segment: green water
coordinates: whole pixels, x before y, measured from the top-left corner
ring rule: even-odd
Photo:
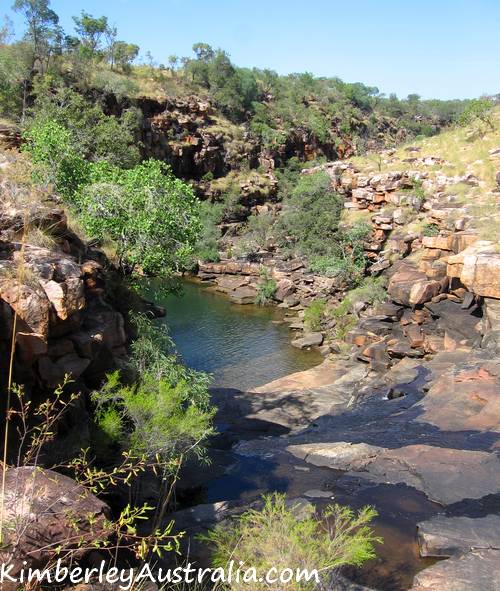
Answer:
[[[290,346],[290,330],[286,324],[278,324],[283,318],[283,312],[274,307],[232,304],[227,298],[208,289],[206,285],[184,282],[182,295],[156,296],[155,301],[166,308],[168,314],[161,321],[167,323],[172,337],[183,360],[189,367],[211,373],[214,379],[213,386],[248,390],[294,372],[307,369],[321,362],[322,358],[316,351],[302,351]]]

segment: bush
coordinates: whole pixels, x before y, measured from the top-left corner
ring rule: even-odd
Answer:
[[[110,239],[116,242],[120,269],[129,274],[138,268],[151,275],[167,275],[172,271],[188,264],[201,228],[199,216],[199,203],[192,190],[186,183],[174,177],[168,166],[159,161],[148,160],[127,171],[101,162],[90,166],[89,184],[80,191],[76,198],[76,205],[85,231],[93,238],[99,240]]]
[[[63,196],[70,197],[88,180],[89,170],[88,164],[80,154],[73,144],[70,131],[54,120],[46,120],[32,126],[23,134],[23,138],[26,142],[24,149],[31,154],[33,162],[39,167],[35,169],[35,181],[44,184],[49,183],[54,185]]]
[[[134,133],[139,129],[140,116],[137,110],[132,109],[124,111],[121,117],[106,116],[99,103],[87,101],[82,95],[69,88],[50,88],[50,80],[42,79],[35,87],[36,99],[26,129],[28,135],[36,133],[36,129],[48,123],[55,123],[67,130],[66,142],[71,146],[72,151],[83,159],[96,162],[103,160],[117,166],[128,168],[137,164],[141,160]]]
[[[315,299],[306,309],[304,313],[304,322],[309,329],[315,331],[320,330],[323,317],[325,310],[326,305],[326,301],[322,299]]]
[[[268,303],[273,297],[276,291],[277,287],[276,281],[268,275],[267,269],[262,269],[260,276],[260,280],[258,284],[258,293],[256,299],[256,303],[259,305],[264,305]]]
[[[123,384],[118,372],[110,374],[102,388],[91,395],[96,407],[97,424],[111,442],[117,442],[136,453],[143,454],[150,458],[159,457],[165,465],[188,453],[201,453],[203,443],[212,431],[211,423],[213,415],[208,392],[209,379],[206,375],[187,368],[179,363],[173,344],[165,328],[156,326],[145,316],[139,315],[132,318],[138,334],[132,345],[130,365],[137,376],[137,382],[131,385]]]
[[[354,223],[351,227],[339,229],[334,238],[328,245],[329,253],[325,255],[312,257],[309,263],[310,270],[316,273],[330,277],[336,277],[340,282],[352,287],[357,285],[362,281],[366,265],[366,261],[364,251],[364,243],[371,231],[371,227],[363,221]]]
[[[201,223],[201,230],[195,245],[192,259],[191,268],[195,268],[197,264],[198,260],[210,262],[217,262],[220,260],[219,253],[219,241],[221,237],[221,233],[219,225],[222,220],[224,207],[222,203],[212,203],[208,201],[204,201],[200,203],[199,212]]]
[[[329,243],[335,239],[343,206],[343,199],[331,190],[329,177],[324,172],[308,175],[301,175],[291,194],[283,199],[283,210],[278,222],[278,231],[281,245],[295,253],[310,256],[319,256],[328,254],[329,248]]]
[[[260,510],[250,509],[228,526],[221,525],[202,538],[214,546],[214,563],[216,567],[226,568],[232,559],[236,565],[242,560],[246,568],[253,567],[256,574],[251,586],[253,591],[269,590],[269,584],[261,579],[272,566],[280,572],[285,569],[317,571],[319,581],[314,580],[284,583],[278,588],[282,591],[319,589],[319,584],[326,584],[333,570],[345,565],[360,566],[366,561],[375,557],[374,545],[382,540],[375,536],[369,525],[377,514],[373,508],[366,507],[356,513],[349,508],[338,505],[331,505],[326,508],[322,516],[316,515],[312,508],[306,510],[306,515],[298,516],[299,507],[288,504],[284,494],[276,493],[264,496],[264,507]],[[248,583],[232,581],[229,589],[236,590],[248,588]]]

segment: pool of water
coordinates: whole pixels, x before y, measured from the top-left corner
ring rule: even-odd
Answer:
[[[211,373],[214,387],[228,387],[243,390],[248,390],[294,372],[305,370],[321,362],[323,357],[316,351],[302,351],[290,346],[290,330],[287,324],[283,324],[284,311],[269,306],[239,305],[231,303],[229,299],[215,292],[205,284],[183,282],[182,291],[179,295],[155,296],[155,302],[165,307],[168,315],[161,322],[166,322],[181,357],[189,367]]]
[[[277,491],[285,492],[292,498],[308,496],[311,490],[329,491],[328,498],[313,498],[318,510],[330,502],[338,502],[357,509],[369,503],[380,513],[374,524],[375,532],[384,539],[383,545],[377,547],[377,558],[356,569],[347,572],[349,578],[371,588],[386,591],[405,591],[410,587],[415,573],[433,562],[419,558],[415,524],[440,511],[440,507],[426,499],[422,493],[405,486],[361,485],[348,479],[345,485],[342,473],[309,465],[287,454],[280,454],[276,461],[245,457],[233,452],[227,442],[222,445],[224,428],[219,424],[220,437],[213,440],[208,450],[211,462],[206,465],[187,465],[181,480],[180,492],[185,506],[229,500],[238,500],[249,504],[266,492]],[[181,295],[154,296],[155,302],[167,308],[167,316],[160,322],[166,322],[181,357],[188,366],[211,373],[214,387],[249,391],[255,387],[297,371],[303,371],[321,362],[322,358],[316,351],[300,351],[290,346],[290,331],[287,324],[283,323],[284,312],[273,307],[245,306],[236,305],[203,284],[184,282]]]

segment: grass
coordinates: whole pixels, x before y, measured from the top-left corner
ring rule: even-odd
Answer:
[[[384,158],[380,168],[382,172],[410,170],[427,172],[431,178],[435,175],[441,173],[449,177],[459,177],[470,173],[478,178],[478,186],[474,187],[466,183],[458,182],[447,187],[445,192],[448,199],[453,198],[453,202],[462,205],[473,218],[472,225],[482,238],[494,239],[498,234],[500,226],[500,212],[497,206],[498,196],[495,192],[497,171],[500,170],[500,156],[493,157],[488,153],[491,149],[500,147],[500,105],[492,109],[491,118],[493,128],[475,123],[465,127],[454,126],[434,136],[417,140],[399,147],[393,156]],[[378,159],[376,167],[373,155],[350,159],[353,164],[364,171],[378,172]],[[433,156],[445,160],[443,165],[426,166],[420,160]],[[419,151],[413,154],[406,151],[407,146],[418,147]],[[413,156],[419,159],[415,164],[403,161]]]
[[[304,312],[304,322],[307,327],[308,328],[313,331],[318,331],[320,330],[326,307],[326,301],[323,299],[316,299],[308,306]]]

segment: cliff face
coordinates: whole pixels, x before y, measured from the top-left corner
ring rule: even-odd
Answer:
[[[209,179],[224,177],[231,171],[260,168],[266,173],[279,166],[284,166],[292,157],[304,162],[320,158],[331,160],[343,159],[354,155],[356,151],[353,138],[332,120],[333,139],[323,139],[299,125],[283,131],[280,144],[266,144],[251,132],[248,123],[235,124],[225,118],[212,102],[194,95],[185,97],[168,97],[164,99],[141,98],[133,101],[128,99],[118,100],[112,94],[104,98],[107,114],[120,115],[125,108],[135,107],[142,118],[138,139],[142,147],[142,155],[146,158],[151,157],[168,162],[177,176],[194,181],[204,181],[200,186],[200,196],[210,192]],[[383,145],[385,141],[404,140],[405,131],[397,128],[397,122],[381,117],[377,124],[379,131],[376,138],[367,141],[369,146]],[[362,133],[364,122],[358,122],[356,131]]]
[[[123,316],[110,302],[104,271],[108,263],[101,252],[85,246],[69,228],[65,214],[52,199],[30,201],[28,191],[4,177],[0,185],[2,208],[0,219],[0,356],[5,371],[9,359],[10,345],[14,328],[17,336],[14,375],[15,381],[37,389],[52,389],[61,384],[66,374],[70,374],[73,379],[89,385],[96,385],[105,372],[117,367],[126,355],[126,336]],[[4,157],[1,164],[4,171],[13,164],[14,156]],[[2,371],[5,380],[8,372]]]

